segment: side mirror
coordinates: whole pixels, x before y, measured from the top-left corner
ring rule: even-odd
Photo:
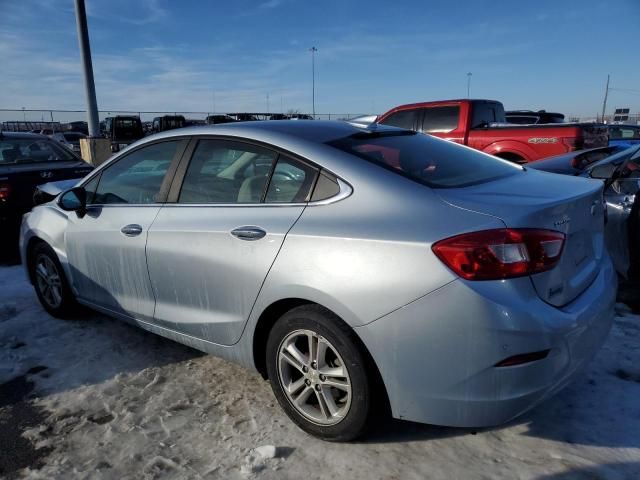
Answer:
[[[605,163],[607,164],[597,165],[588,173],[591,178],[598,179],[609,180],[613,175],[617,167],[611,163]]]
[[[79,215],[83,214],[86,209],[86,190],[82,187],[75,187],[61,194],[58,203],[61,208],[66,211],[76,211]]]

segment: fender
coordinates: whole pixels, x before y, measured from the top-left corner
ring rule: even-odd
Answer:
[[[500,140],[502,141],[497,141],[486,146],[482,151],[489,154],[498,156],[502,153],[511,153],[519,156],[528,162],[536,160],[540,158],[540,154],[527,144],[523,142],[512,140]]]

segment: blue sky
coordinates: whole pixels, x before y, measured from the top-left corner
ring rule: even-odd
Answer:
[[[467,72],[472,72],[471,96],[502,100],[507,108],[541,108],[586,116],[600,111],[607,72],[612,76],[611,86],[635,91],[610,91],[609,108],[627,106],[640,112],[640,69],[638,35],[640,28],[640,0],[437,1],[259,0],[208,1],[124,0],[87,0],[98,103],[100,110],[213,111],[232,111],[266,111],[268,93],[270,110],[311,110],[311,60],[309,47],[316,46],[316,113],[381,113],[395,105],[408,102],[466,97]],[[2,61],[0,108],[85,108],[72,0],[0,0],[0,57]]]

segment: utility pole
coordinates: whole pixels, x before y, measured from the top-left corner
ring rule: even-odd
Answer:
[[[467,75],[467,99],[471,98],[470,97],[470,90],[471,82],[472,72],[468,72]]]
[[[312,47],[311,47],[309,51],[311,52],[312,56],[312,114],[315,120],[315,53],[319,50],[314,46]]]
[[[215,114],[216,110],[216,94],[214,89],[212,93],[213,102],[212,106],[213,108],[213,112],[211,113]]]
[[[82,65],[84,76],[85,91],[89,137],[97,137],[99,134],[99,121],[96,97],[91,55],[86,15],[85,3],[84,0],[75,0],[75,8],[78,38]]]
[[[604,119],[606,107],[607,99],[609,90],[609,86],[610,76],[608,73],[607,78],[605,93],[603,103],[601,120],[602,122],[606,121]]]
[[[266,99],[267,115],[270,111],[269,98],[269,93],[267,93],[266,95]]]

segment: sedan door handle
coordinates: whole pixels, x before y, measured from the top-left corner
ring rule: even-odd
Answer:
[[[233,230],[231,232],[232,235],[242,240],[252,241],[257,240],[262,238],[266,235],[266,231],[258,227],[248,226],[243,226],[245,227],[240,227]]]
[[[126,236],[130,237],[134,237],[140,235],[142,232],[142,228],[140,225],[136,224],[130,224],[121,228],[121,232]]]

